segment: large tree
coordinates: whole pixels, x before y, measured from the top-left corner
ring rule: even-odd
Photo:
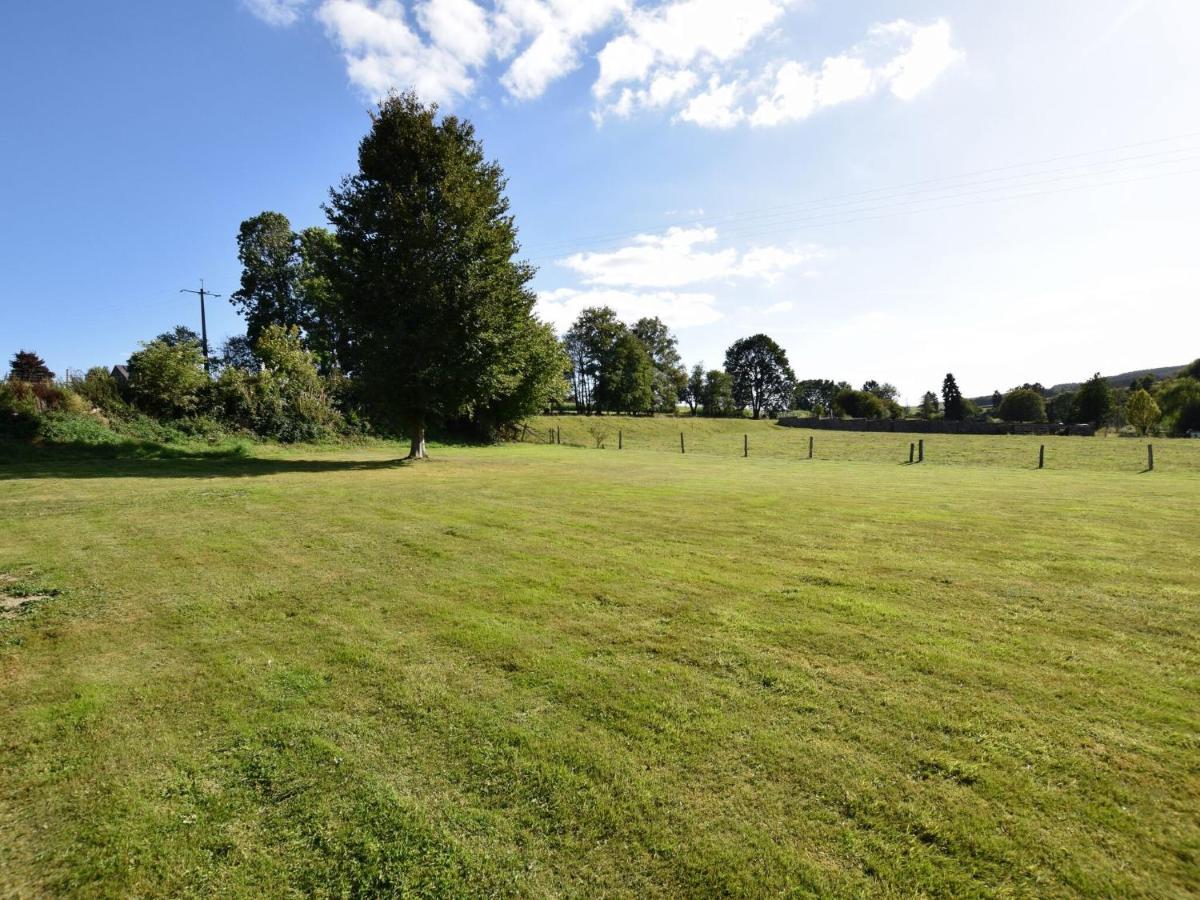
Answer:
[[[1046,407],[1044,399],[1040,393],[1030,388],[1022,387],[1013,390],[1006,394],[994,408],[993,413],[1008,422],[1041,422],[1046,421]]]
[[[14,354],[10,364],[9,378],[12,380],[33,383],[39,383],[52,381],[56,374],[49,369],[43,359],[32,351],[20,350]]]
[[[653,384],[654,406],[655,411],[674,413],[680,401],[688,398],[688,374],[679,354],[677,340],[666,324],[656,317],[644,317],[633,324],[632,332],[642,343],[650,357],[654,370]]]
[[[256,345],[261,334],[271,324],[305,327],[309,322],[298,291],[300,265],[299,240],[286,216],[277,212],[265,211],[242,222],[237,239],[238,256],[243,268],[240,287],[231,297],[232,302],[239,307],[247,323],[247,336],[252,346]]]
[[[654,398],[653,391],[655,370],[650,356],[637,336],[628,330],[622,330],[604,359],[596,394],[600,408],[607,411],[635,414],[654,411]]]
[[[735,415],[736,407],[733,394],[733,382],[731,377],[727,372],[720,370],[710,370],[705,375],[701,398],[703,415],[711,417],[722,417]]]
[[[305,346],[315,354],[320,368],[327,371],[339,366],[339,352],[343,350],[346,337],[339,318],[337,291],[340,284],[337,239],[328,229],[313,226],[295,234],[287,217],[280,213],[267,211],[248,219],[241,224],[237,241],[239,258],[243,267],[240,289],[230,297],[246,319],[249,344],[254,347],[265,329],[271,325],[300,329]]]
[[[921,419],[931,420],[937,415],[940,410],[940,402],[936,394],[932,391],[928,391],[923,395],[918,414]]]
[[[686,395],[685,399],[693,416],[697,414],[697,408],[703,403],[702,399],[705,385],[705,369],[703,363],[697,363],[692,369],[688,377]]]
[[[1099,425],[1105,423],[1114,412],[1115,402],[1111,388],[1106,380],[1098,372],[1081,386],[1075,395],[1074,406],[1074,416],[1076,421]]]
[[[948,372],[943,383],[942,396],[943,418],[949,421],[960,421],[965,417],[966,409],[963,397],[953,374]]]
[[[807,379],[797,382],[794,392],[794,407],[800,410],[829,412],[832,408],[834,399],[841,390],[849,389],[850,385],[845,382],[837,382],[827,379]]]
[[[592,307],[583,310],[564,336],[563,344],[570,364],[570,374],[577,410],[585,414],[600,411],[597,395],[597,390],[606,361],[611,360],[611,354],[620,335],[626,330],[614,311],[608,307]]]
[[[372,127],[359,146],[358,171],[332,190],[326,211],[336,231],[339,265],[338,307],[347,332],[346,363],[376,414],[402,427],[411,438],[410,459],[426,458],[426,429],[434,423],[465,419],[480,422],[484,410],[505,409],[506,419],[536,411],[560,382],[563,361],[529,349],[543,343],[546,331],[533,315],[535,296],[528,286],[535,269],[516,259],[519,246],[500,165],[487,160],[471,123],[453,116],[439,117],[436,106],[425,106],[413,93],[390,94],[371,115]],[[529,397],[526,409],[498,403],[498,398]],[[525,368],[514,372],[513,361],[520,359]]]
[[[875,380],[869,380],[862,385],[862,390],[872,394],[886,403],[895,402],[899,392],[895,386],[889,383],[881,383]]]
[[[754,418],[758,419],[764,413],[786,410],[791,401],[796,379],[784,349],[764,333],[737,340],[726,352],[725,369],[732,379],[732,393],[735,404],[742,408],[749,407]]]

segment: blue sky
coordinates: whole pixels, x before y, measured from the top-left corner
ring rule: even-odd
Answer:
[[[199,324],[194,297],[177,293],[201,279],[226,297],[239,283],[234,238],[241,220],[267,208],[282,211],[299,227],[320,223],[327,188],[352,169],[372,100],[391,87],[409,87],[474,121],[489,153],[504,165],[526,255],[538,264],[539,313],[561,325],[585,305],[607,301],[628,318],[658,313],[676,328],[685,360],[718,365],[733,338],[765,330],[786,346],[799,376],[891,380],[912,403],[951,369],[971,395],[1036,379],[1047,384],[1143,366],[1181,363],[1200,355],[1200,5],[1192,0],[1085,0],[986,2],[834,2],[830,0],[475,0],[124,0],[117,4],[43,1],[5,4],[0,16],[0,248],[0,354],[36,349],[57,372],[122,361],[142,341],[177,323]],[[242,330],[234,311],[221,299],[208,309],[212,343]]]

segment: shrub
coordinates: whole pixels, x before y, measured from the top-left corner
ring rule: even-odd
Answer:
[[[883,400],[871,392],[847,388],[838,392],[834,399],[833,406],[834,412],[839,415],[852,418],[875,419],[881,419],[889,417],[891,412]]]
[[[1003,398],[997,410],[999,417],[1008,422],[1041,422],[1046,420],[1046,408],[1044,399],[1041,394],[1034,390],[1025,388],[1019,388],[1009,392]]]
[[[331,401],[324,379],[318,374],[314,355],[303,347],[298,329],[272,325],[265,328],[255,350],[264,367],[262,371],[250,372],[238,367],[226,367],[210,389],[210,407],[224,420],[261,436],[288,442],[319,440],[339,431],[344,427],[344,420]]]
[[[84,377],[73,385],[74,391],[93,407],[109,413],[120,413],[128,410],[121,396],[119,387],[115,379],[108,370],[102,367],[95,367],[87,371]]]
[[[1158,403],[1162,410],[1164,423],[1176,434],[1186,434],[1191,431],[1200,430],[1200,381],[1189,377],[1174,379],[1165,386],[1158,397]]]
[[[1125,417],[1142,435],[1146,434],[1150,428],[1158,422],[1162,414],[1158,405],[1147,391],[1139,388],[1131,393],[1125,405]]]
[[[194,343],[184,341],[171,345],[162,340],[155,340],[147,344],[130,358],[130,392],[135,404],[145,412],[165,418],[180,418],[192,414],[198,409],[202,392],[209,382],[203,366],[203,353]]]

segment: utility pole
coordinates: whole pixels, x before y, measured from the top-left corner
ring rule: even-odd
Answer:
[[[206,373],[211,374],[211,370],[206,325],[205,302],[205,297],[219,298],[222,296],[207,291],[204,285],[204,280],[200,279],[201,287],[199,291],[185,289],[181,289],[181,293],[190,293],[198,295],[200,299],[202,334],[202,346],[204,357]]]

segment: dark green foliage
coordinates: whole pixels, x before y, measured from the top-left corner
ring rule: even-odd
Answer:
[[[244,335],[236,335],[227,339],[221,349],[219,361],[222,369],[235,368],[251,374],[259,370],[261,363],[248,336]]]
[[[1200,381],[1200,359],[1196,359],[1182,370],[1177,377],[1184,378],[1191,378]]]
[[[927,391],[923,396],[918,414],[920,418],[930,420],[936,417],[940,410],[940,402],[937,395],[931,391]]]
[[[851,388],[844,388],[835,396],[832,407],[835,414],[851,418],[876,419],[890,418],[891,414],[889,407],[882,399],[875,394],[868,391],[858,391]]]
[[[692,415],[696,414],[698,408],[703,402],[703,395],[705,383],[705,370],[702,363],[697,363],[692,369],[688,378],[685,398]]]
[[[1010,422],[1041,422],[1046,420],[1046,408],[1044,399],[1040,393],[1028,388],[1017,388],[1005,395],[995,409],[995,413],[1004,420]]]
[[[895,401],[898,395],[898,389],[893,385],[889,383],[881,383],[875,380],[869,380],[863,385],[862,390],[874,395],[886,403]]]
[[[1075,421],[1100,425],[1108,421],[1116,408],[1112,390],[1105,379],[1097,372],[1093,377],[1083,384],[1075,395],[1073,414]]]
[[[239,261],[243,267],[241,286],[231,297],[232,302],[239,307],[246,320],[248,339],[253,346],[266,327],[272,324],[305,326],[309,318],[302,304],[298,288],[299,270],[299,240],[286,216],[278,212],[266,211],[242,222],[237,239]]]
[[[942,395],[943,417],[949,421],[960,421],[964,419],[967,413],[965,402],[953,374],[947,374],[943,383]]]
[[[1075,407],[1075,393],[1069,391],[1052,396],[1046,403],[1046,413],[1049,422],[1061,422],[1065,424],[1071,424],[1076,422],[1074,411]]]
[[[247,340],[252,348],[269,324],[299,328],[306,346],[316,354],[321,367],[325,372],[338,365],[339,351],[343,350],[347,337],[338,317],[338,250],[336,237],[325,228],[312,227],[295,234],[286,216],[276,212],[264,212],[243,222],[238,235],[238,255],[243,267],[240,289],[230,298],[241,310],[247,322]]]
[[[832,409],[834,399],[839,391],[850,388],[849,384],[845,382],[836,382],[826,379],[808,379],[797,382],[794,392],[793,401],[794,408],[807,411],[827,411]]]
[[[438,120],[436,107],[427,107],[411,93],[387,97],[372,116],[372,129],[359,146],[359,171],[333,190],[326,210],[336,230],[339,256],[337,306],[347,337],[344,364],[379,417],[404,428],[413,439],[413,457],[423,457],[426,425],[476,416],[479,407],[501,398],[546,394],[562,375],[557,361],[547,369],[521,372],[522,378],[546,390],[528,390],[512,381],[509,360],[531,341],[541,341],[541,328],[531,313],[536,298],[528,286],[535,270],[517,260],[517,231],[504,193],[505,181],[500,165],[487,161],[471,124],[450,115]],[[528,365],[548,361],[543,354],[525,353]]]
[[[731,377],[734,403],[739,408],[749,408],[754,418],[786,410],[791,403],[796,379],[783,348],[764,333],[737,340],[726,352],[725,370]]]
[[[263,331],[256,348],[256,357],[262,361],[262,370],[250,372],[235,366],[226,367],[212,387],[215,409],[224,420],[262,436],[288,442],[319,440],[336,434],[343,426],[341,416],[334,407],[316,365],[315,356],[303,346],[298,328],[269,324]]]
[[[991,400],[991,408],[993,412],[998,414],[999,409],[1003,402],[1005,396],[998,390],[993,393]]]
[[[1193,431],[1200,431],[1200,380],[1192,377],[1179,377],[1167,383],[1160,392],[1157,401],[1162,411],[1164,425],[1177,435],[1185,435]]]
[[[201,336],[188,326],[178,325],[171,330],[160,334],[155,340],[163,343],[170,347],[175,347],[181,344],[190,344],[200,347],[202,343]]]
[[[85,374],[84,378],[73,384],[73,388],[77,394],[92,406],[107,413],[118,413],[126,411],[127,407],[121,395],[119,386],[109,370],[103,367],[94,367]]]
[[[49,370],[42,358],[35,353],[25,350],[21,350],[14,354],[10,364],[9,379],[31,383],[40,383],[53,381],[55,373]]]
[[[165,418],[179,418],[193,414],[199,409],[202,393],[209,383],[204,367],[203,355],[199,345],[189,342],[176,343],[173,347],[160,339],[143,345],[143,349],[133,354],[129,361],[130,382],[129,391],[134,404],[145,413]]]
[[[631,331],[621,331],[604,361],[596,391],[596,398],[600,409],[609,412],[643,413],[653,411],[655,398],[653,391],[655,372],[651,359],[642,342]]]
[[[737,414],[739,408],[735,402],[733,394],[733,379],[727,372],[720,370],[710,370],[705,375],[704,383],[701,395],[701,404],[703,415],[711,417],[728,417]]]
[[[688,374],[678,352],[677,339],[658,317],[639,319],[630,330],[642,343],[648,353],[654,368],[653,388],[653,407],[655,411],[674,413],[680,401],[688,398]]]
[[[618,338],[625,328],[618,318],[614,310],[608,307],[592,307],[582,311],[564,337],[563,343],[569,362],[573,396],[578,410],[586,414],[601,411],[596,395],[605,362],[609,358]]]

